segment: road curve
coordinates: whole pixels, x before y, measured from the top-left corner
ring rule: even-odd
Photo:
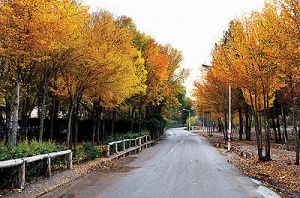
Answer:
[[[263,197],[257,191],[258,185],[252,182],[250,178],[239,173],[239,171],[228,163],[224,157],[219,154],[217,150],[207,143],[204,138],[181,129],[172,129],[167,131],[167,136],[155,146],[147,149],[135,156],[126,159],[134,159],[118,171],[106,172],[99,172],[95,171],[71,184],[55,190],[43,196],[44,198],[53,197],[57,197],[61,198],[65,197],[104,198],[219,198],[232,198]]]

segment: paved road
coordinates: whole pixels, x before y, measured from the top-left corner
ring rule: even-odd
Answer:
[[[51,197],[77,197],[92,198],[96,197],[111,198],[211,198],[216,198],[220,197],[225,198],[234,198],[263,197],[257,191],[258,185],[252,182],[251,179],[240,174],[237,169],[228,164],[225,158],[219,154],[217,150],[209,145],[203,138],[188,132],[181,129],[173,129],[168,131],[165,139],[155,146],[147,149],[138,155],[129,157],[122,160],[120,165],[113,172],[101,172],[96,171],[68,186],[56,190],[44,196],[44,198]]]

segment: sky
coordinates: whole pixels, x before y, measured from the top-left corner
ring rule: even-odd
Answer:
[[[201,78],[201,64],[211,64],[211,58],[210,54],[215,43],[219,41],[226,30],[230,21],[235,18],[241,17],[255,10],[261,10],[265,0],[175,0],[83,0],[83,3],[90,6],[91,11],[102,10],[107,10],[111,12],[116,16],[125,15],[132,18],[140,31],[144,32],[152,37],[158,42],[162,44],[170,44],[183,53],[184,59],[181,66],[190,70],[190,74],[185,83],[189,96],[191,95],[194,81]]]

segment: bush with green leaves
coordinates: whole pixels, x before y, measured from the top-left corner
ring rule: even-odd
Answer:
[[[17,146],[13,147],[8,146],[3,143],[4,142],[0,143],[0,161],[27,157],[54,152],[62,151],[67,149],[67,148],[58,144],[54,142],[39,142],[35,140],[29,141],[23,141],[18,143]],[[8,168],[0,169],[0,189],[4,189],[10,187],[14,187],[18,182],[18,167],[10,167]],[[36,177],[42,176],[45,172],[46,163],[44,159],[36,162],[30,163],[26,165],[26,180],[32,181],[36,179]],[[58,157],[53,159],[52,166],[60,165],[64,160]]]
[[[107,141],[110,142],[117,141],[125,139],[134,139],[141,136],[149,135],[149,132],[147,131],[143,131],[139,132],[135,132],[137,133],[129,132],[124,134],[118,133],[117,133],[115,137],[111,136],[109,136],[107,137]]]
[[[84,142],[84,143],[76,148],[74,152],[75,157],[74,160],[78,162],[78,163],[83,162],[89,161],[101,156],[102,156],[103,152],[102,148],[98,146],[93,145],[91,142]]]
[[[23,141],[17,144],[17,146],[13,147],[7,146],[3,143],[0,143],[0,161],[14,159],[20,158],[33,156],[43,154],[65,150],[67,149],[67,148],[58,144],[54,142],[48,141],[50,142],[39,142],[35,140],[30,140],[32,141]]]

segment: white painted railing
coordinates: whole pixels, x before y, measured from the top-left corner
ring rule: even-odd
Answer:
[[[68,169],[72,169],[72,152],[71,150],[67,150],[65,151],[56,152],[45,154],[39,155],[17,159],[10,160],[4,161],[0,161],[0,169],[8,168],[12,167],[19,166],[19,180],[18,184],[20,189],[24,189],[25,185],[26,177],[26,164],[31,163],[36,161],[47,160],[47,169],[46,174],[48,178],[51,178],[51,159],[60,156],[66,155],[67,157],[67,167]]]
[[[136,148],[136,150],[140,151],[149,144],[154,142],[152,140],[151,142],[151,137],[149,135],[145,135],[145,136],[138,137],[134,139],[126,139],[112,142],[108,143],[107,148],[107,157],[109,157],[113,155],[117,155],[118,153],[122,152],[122,155],[127,149],[128,151],[128,152],[132,150],[131,148]]]

